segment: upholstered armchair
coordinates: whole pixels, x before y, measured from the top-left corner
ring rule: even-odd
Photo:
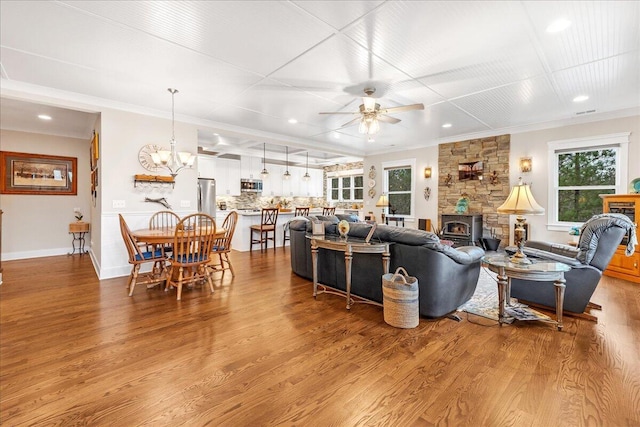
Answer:
[[[634,248],[637,243],[636,227],[626,216],[619,214],[602,214],[591,217],[582,227],[577,248],[566,245],[545,242],[531,241],[526,242],[524,251],[528,257],[539,258],[561,262],[571,266],[571,270],[565,274],[566,286],[563,310],[591,320],[597,320],[594,316],[584,312],[588,308],[602,308],[596,304],[589,302],[599,282],[603,272],[606,268],[625,235],[627,236],[627,256],[633,254]],[[518,279],[511,279],[511,296],[523,302],[555,309],[555,291],[553,282],[536,282]]]

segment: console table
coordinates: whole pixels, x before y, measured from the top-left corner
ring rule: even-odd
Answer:
[[[366,242],[362,239],[347,237],[342,239],[340,236],[324,235],[307,235],[311,242],[313,278],[313,297],[316,298],[319,293],[326,293],[333,294],[345,297],[347,301],[346,307],[349,311],[352,304],[359,302],[382,306],[382,304],[361,298],[355,300],[351,295],[351,266],[354,253],[368,253],[381,254],[382,258],[383,268],[385,274],[389,273],[389,267],[390,253],[389,249],[390,243],[384,242]],[[345,270],[346,294],[336,289],[330,289],[326,286],[318,283],[318,256],[319,248],[335,251],[343,252],[345,260]]]
[[[486,264],[490,270],[498,274],[499,320],[499,324],[505,323],[509,323],[509,319],[505,314],[505,304],[510,301],[510,282],[511,278],[516,278],[525,280],[546,282],[553,281],[555,285],[556,301],[556,324],[559,331],[563,329],[563,308],[565,288],[565,284],[564,273],[572,269],[567,265],[562,263],[538,260],[533,260],[531,264],[524,264],[512,263],[507,255],[502,254],[498,255],[485,256],[481,261]]]

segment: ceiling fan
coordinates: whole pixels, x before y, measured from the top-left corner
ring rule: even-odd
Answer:
[[[381,109],[380,106],[372,96],[375,92],[375,88],[365,88],[364,91],[366,95],[362,98],[363,102],[359,107],[359,111],[355,112],[321,112],[318,114],[326,114],[359,115],[360,116],[340,126],[345,127],[359,122],[359,132],[365,134],[372,135],[379,131],[380,127],[379,122],[395,124],[402,120],[388,116],[385,114],[395,113],[413,110],[423,110],[425,106],[421,103]]]

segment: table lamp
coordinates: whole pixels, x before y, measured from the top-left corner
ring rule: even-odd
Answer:
[[[508,198],[496,211],[500,214],[513,214],[517,215],[516,220],[516,227],[514,231],[514,239],[517,247],[517,251],[510,259],[511,262],[519,264],[531,264],[531,262],[524,253],[523,249],[525,242],[525,231],[524,227],[526,220],[522,215],[541,215],[545,213],[545,209],[536,202],[531,192],[529,185],[522,182],[520,177],[518,185],[513,187]]]
[[[376,204],[376,207],[382,207],[381,222],[382,223],[386,222],[385,221],[385,208],[389,206],[389,200],[387,196],[383,194],[382,194],[378,200]]]

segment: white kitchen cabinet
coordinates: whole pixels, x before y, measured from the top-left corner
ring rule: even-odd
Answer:
[[[268,164],[267,169],[269,171],[269,175],[266,179],[262,177],[263,181],[263,189],[262,196],[268,197],[279,196],[283,195],[283,178],[282,176],[285,170],[284,165],[278,165]]]
[[[216,158],[212,156],[198,156],[197,161],[197,165],[198,177],[205,178],[216,178]]]
[[[240,182],[241,176],[240,161],[238,160],[218,158],[216,160],[216,171],[214,176],[216,180],[216,191],[217,195],[240,195]]]
[[[262,159],[254,156],[241,156],[240,162],[241,178],[246,179],[261,179],[262,163]]]

